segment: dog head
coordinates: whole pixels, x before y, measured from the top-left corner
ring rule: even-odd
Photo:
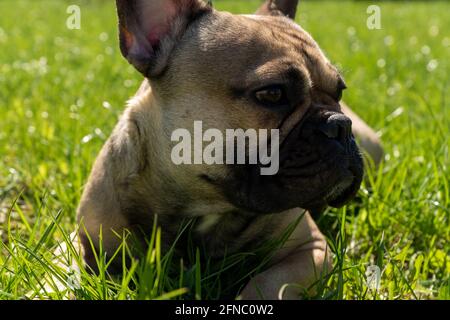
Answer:
[[[152,107],[159,110],[159,124],[163,141],[159,156],[165,160],[159,169],[172,176],[178,193],[185,192],[189,198],[223,199],[235,208],[262,213],[273,213],[296,207],[315,209],[328,205],[341,206],[354,196],[361,183],[363,171],[362,161],[351,131],[351,121],[341,113],[339,102],[346,84],[337,69],[332,65],[309,34],[288,17],[294,17],[297,1],[268,1],[260,9],[257,15],[236,15],[217,11],[201,0],[117,0],[119,18],[121,51],[130,63],[149,80],[152,91]],[[169,157],[174,144],[171,140],[171,133],[180,128],[185,128],[193,132],[194,121],[202,121],[204,130],[214,128],[222,132],[228,129],[279,129],[279,168],[277,175],[261,176],[260,165],[174,165]]]

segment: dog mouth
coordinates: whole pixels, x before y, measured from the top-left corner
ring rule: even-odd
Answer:
[[[331,189],[326,195],[324,199],[327,203],[329,205],[335,207],[339,206],[346,201],[347,197],[347,195],[352,188],[351,188],[354,184],[354,177],[349,170],[349,173],[347,177],[339,183],[331,187]]]
[[[355,197],[360,187],[362,181],[362,175],[356,170],[347,169],[345,173],[346,173],[346,177],[341,180],[341,182],[331,187],[331,189],[325,197],[324,199],[328,206],[336,208],[340,208],[346,204]]]
[[[315,217],[327,207],[339,208],[345,205],[355,197],[361,185],[363,174],[362,158],[356,148],[351,155],[337,156],[327,161],[314,161],[310,164],[302,165],[306,161],[301,157],[293,160],[294,164],[284,167],[282,162],[279,173],[273,176],[260,176],[258,166],[251,170],[249,175],[246,170],[238,171],[237,176],[226,184],[226,196],[239,208],[252,212],[263,214],[279,213],[294,208],[302,208],[311,212]],[[328,152],[335,153],[335,149],[331,147]]]
[[[328,206],[335,208],[339,208],[345,205],[355,197],[362,183],[363,171],[362,159],[353,137],[346,144],[336,143],[335,141],[321,140],[316,145],[312,147],[318,155],[322,159],[307,166],[303,170],[311,174],[303,176],[295,175],[291,175],[289,171],[284,174],[286,180],[292,183],[310,185],[308,192],[310,196],[309,199],[303,194],[298,193],[297,197],[305,198],[301,206],[305,209],[321,211]],[[293,162],[302,163],[302,155]],[[323,149],[317,152],[321,148]]]
[[[311,179],[322,182],[307,190],[310,196],[311,197],[305,197],[305,192],[300,191],[295,193],[291,193],[290,197],[294,199],[298,198],[298,206],[315,213],[322,212],[326,207],[341,208],[350,202],[356,195],[359,190],[362,181],[363,173],[362,165],[359,165],[359,157],[355,156],[351,161],[353,165],[348,167],[338,166],[334,166],[321,176],[320,173],[312,178]],[[285,178],[295,182],[296,183],[307,183],[305,180],[299,181],[298,177],[286,175]],[[342,161],[336,160],[333,162],[344,162]],[[324,183],[323,181],[329,181],[328,183]]]

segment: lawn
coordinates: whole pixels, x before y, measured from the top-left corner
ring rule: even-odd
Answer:
[[[225,288],[220,285],[220,275],[233,266],[241,265],[245,255],[228,258],[220,267],[201,264],[200,251],[193,250],[192,263],[176,261],[170,254],[161,254],[158,247],[158,231],[154,235],[154,242],[147,258],[136,262],[119,277],[113,278],[103,271],[97,277],[81,271],[81,287],[68,278],[66,272],[51,262],[53,249],[75,229],[75,211],[92,164],[124,108],[125,102],[138,88],[141,78],[123,59],[118,49],[115,9],[112,1],[0,0],[0,299],[37,298],[62,298],[65,292],[51,293],[43,289],[43,279],[53,276],[68,284],[66,291],[80,299],[129,299],[182,298],[213,299],[225,296]],[[450,4],[445,2],[380,2],[382,30],[369,30],[366,25],[368,2],[321,2],[303,1],[296,20],[312,34],[332,61],[342,70],[349,88],[343,97],[382,137],[386,153],[384,162],[377,171],[369,171],[356,200],[344,209],[327,211],[318,221],[336,255],[333,274],[324,280],[313,299],[450,299],[450,97],[449,93],[450,55]],[[249,14],[257,8],[259,1],[216,1],[215,8]],[[67,6],[77,3],[81,9],[81,30],[69,30],[66,26]],[[367,283],[365,273],[377,265],[382,273],[378,291]],[[236,284],[241,276],[235,275]]]

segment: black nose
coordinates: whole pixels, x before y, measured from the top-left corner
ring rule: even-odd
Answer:
[[[329,138],[333,139],[337,139],[341,141],[348,139],[351,135],[352,125],[352,121],[347,117],[345,115],[336,113],[330,116],[325,123],[319,125],[319,130],[323,133]]]

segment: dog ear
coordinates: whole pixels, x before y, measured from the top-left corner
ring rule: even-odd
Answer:
[[[266,0],[262,6],[257,10],[256,14],[263,15],[273,15],[282,14],[292,19],[295,19],[295,17],[299,0]]]
[[[124,57],[140,72],[146,77],[156,76],[162,72],[165,67],[170,54],[176,42],[183,34],[190,22],[194,20],[202,13],[212,10],[211,7],[206,4],[201,0],[116,0],[117,10],[119,21],[120,45],[121,51]]]

